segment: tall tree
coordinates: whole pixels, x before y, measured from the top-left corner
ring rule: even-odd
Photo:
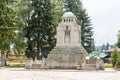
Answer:
[[[13,5],[12,5],[15,0],[1,0],[0,3],[0,50],[4,51],[7,50],[9,51],[10,47],[10,43],[13,41],[15,33],[16,25],[17,21],[16,18],[16,14],[14,10],[13,9]]]
[[[106,50],[109,50],[110,48],[110,46],[108,42],[106,45]]]
[[[101,49],[101,53],[103,50],[106,50],[106,48],[105,44],[103,44]]]
[[[50,1],[51,0],[31,0],[31,4],[33,8],[33,12],[32,10],[30,17],[29,15],[28,27],[26,27],[26,28],[25,32],[26,30],[25,36],[28,40],[27,41],[28,47],[27,45],[26,53],[27,57],[32,57],[33,59],[34,60],[37,56],[37,59],[41,59],[42,56],[46,57],[48,53],[53,47],[56,44],[52,44],[55,43],[55,39],[54,35],[55,35],[53,23],[53,15],[51,11],[53,9],[51,9],[52,7]]]
[[[13,49],[14,53],[18,54],[22,54],[25,53],[26,47],[25,37],[23,36],[25,36],[24,31],[24,30],[28,25],[28,23],[29,17],[31,13],[30,12],[32,11],[32,7],[29,0],[18,0],[17,3],[14,4],[15,8],[14,8],[17,13],[17,18],[18,22],[17,27],[18,25],[15,38],[13,43],[11,44],[14,44]]]
[[[120,47],[120,31],[119,29],[117,36],[117,40],[118,38],[117,45],[119,49]]]
[[[54,20],[53,18],[53,21],[56,27],[58,24],[61,20],[61,16],[63,15],[63,11],[64,5],[62,0],[50,0],[52,5],[52,11],[54,15],[53,16]]]
[[[91,25],[91,20],[87,13],[86,14],[86,9],[84,9],[82,4],[80,0],[63,0],[64,2],[66,11],[70,11],[74,13],[76,16],[78,20],[78,24],[81,25],[81,31],[82,29],[81,36],[81,42],[83,46],[84,46],[88,53],[92,51],[93,49],[92,48],[93,40],[92,35],[93,37],[93,33]]]
[[[112,66],[115,67],[117,60],[118,56],[118,52],[116,48],[116,45],[115,48],[113,52],[112,53],[111,57],[112,59],[111,58]]]

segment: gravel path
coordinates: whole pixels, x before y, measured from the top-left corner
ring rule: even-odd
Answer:
[[[87,71],[81,70],[83,71],[79,70],[28,70],[21,68],[2,68],[4,69],[0,69],[0,80],[120,80],[120,72],[118,71],[116,71],[112,69],[105,69],[105,71]]]

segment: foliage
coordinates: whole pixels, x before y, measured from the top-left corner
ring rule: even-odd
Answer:
[[[109,47],[113,47],[108,43],[105,45],[104,43],[102,46],[101,52],[104,50],[109,50],[111,48]]]
[[[18,26],[16,31],[14,32],[16,32],[16,36],[14,36],[14,42],[12,44],[14,45],[13,48],[14,53],[19,55],[20,54],[26,53],[25,52],[26,46],[26,42],[24,36],[25,36],[24,33],[24,28],[27,27],[28,17],[30,14],[30,12],[32,9],[30,5],[30,1],[28,0],[19,0],[15,3],[14,4],[15,8],[14,9],[16,12],[16,17],[18,22],[17,25]]]
[[[9,51],[10,49],[10,43],[13,42],[13,41],[15,34],[17,20],[16,19],[16,13],[13,9],[13,8],[12,4],[16,1],[14,0],[1,0],[0,3],[0,50],[4,51],[7,50]]]
[[[53,13],[50,11],[52,11],[52,7],[50,1],[48,0],[38,0],[34,1],[36,0],[31,0],[31,4],[33,8],[33,9],[30,16],[29,15],[28,25],[25,29],[25,37],[27,38],[27,42],[28,46],[27,44],[26,55],[28,57],[32,57],[33,59],[34,60],[37,56],[37,59],[41,59],[42,56],[46,57],[49,51],[54,47],[55,43],[55,27],[52,25],[54,25],[53,22]],[[51,46],[44,46],[48,44]]]
[[[117,35],[118,39],[117,44],[118,48],[120,48],[120,30],[119,30]]]
[[[57,26],[60,21],[61,21],[61,17],[63,13],[64,4],[63,4],[62,0],[49,0],[51,1],[52,9],[53,17],[53,21],[55,25],[53,26]]]
[[[111,58],[112,66],[115,67],[118,57],[118,52],[115,46],[115,49],[111,55]]]
[[[86,14],[86,9],[84,9],[82,4],[80,0],[64,0],[65,7],[66,11],[70,11],[73,12],[76,16],[78,20],[78,24],[81,25],[81,31],[82,29],[81,36],[81,42],[82,44],[88,52],[92,52],[93,48],[93,42],[94,42],[92,37],[93,35],[92,27],[90,27],[91,25],[91,20],[87,13]]]
[[[120,68],[120,52],[118,52],[118,59],[117,57],[115,66],[116,68]]]

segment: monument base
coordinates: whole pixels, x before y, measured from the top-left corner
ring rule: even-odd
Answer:
[[[80,65],[80,69],[81,69],[85,66],[84,65],[85,58],[88,54],[82,46],[78,47],[78,46],[71,47],[65,46],[67,47],[55,47],[50,53],[49,55],[48,53],[48,56],[46,60],[46,64],[50,67],[48,68],[55,69],[76,69],[78,65]]]

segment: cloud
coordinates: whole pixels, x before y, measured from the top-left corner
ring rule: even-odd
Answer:
[[[120,0],[82,0],[83,4],[83,7],[86,8],[88,13],[92,19],[92,22],[94,30],[94,36],[96,44],[96,45],[105,43],[110,42],[108,43],[113,44],[117,42],[117,36],[116,36],[118,32],[119,29],[120,31]]]

